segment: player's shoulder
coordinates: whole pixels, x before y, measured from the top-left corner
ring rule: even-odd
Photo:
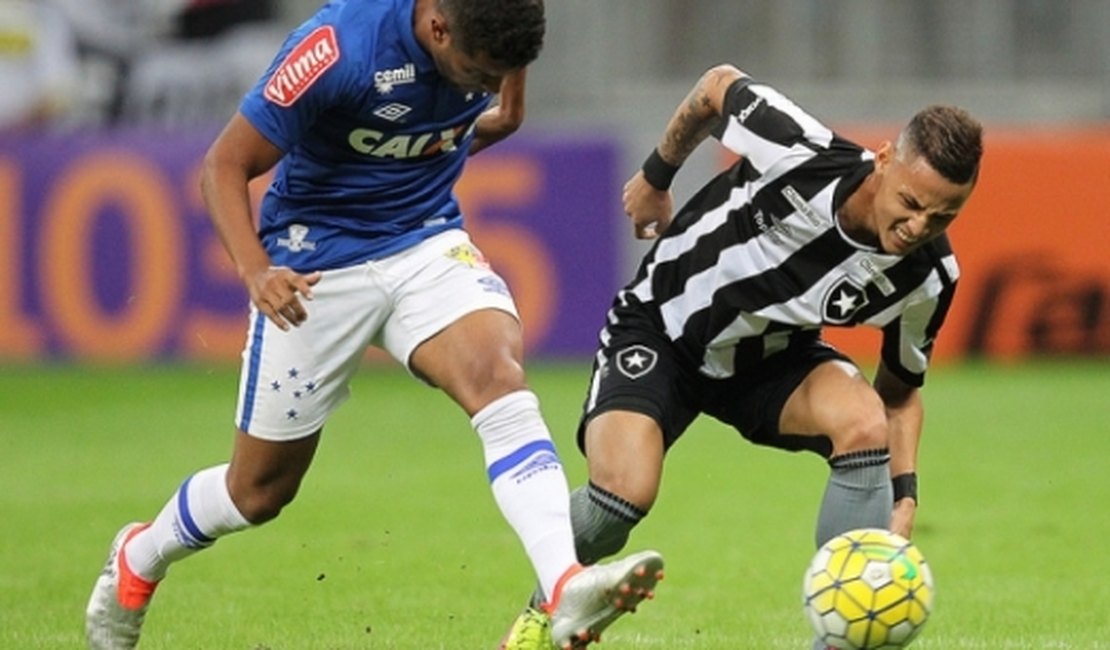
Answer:
[[[380,26],[397,22],[411,23],[412,0],[333,0],[322,7],[316,15],[320,18],[331,22],[345,33],[353,36],[360,34],[369,37],[376,35]]]
[[[309,33],[323,28],[332,32],[345,64],[356,64],[372,59],[383,43],[399,33],[401,27],[411,25],[411,14],[412,0],[333,0],[322,7],[305,25]]]
[[[954,284],[959,277],[960,272],[955,252],[947,234],[945,233],[931,240],[920,249],[928,259],[930,264],[936,269],[946,284]]]

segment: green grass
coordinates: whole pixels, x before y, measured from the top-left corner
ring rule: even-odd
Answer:
[[[464,415],[443,397],[392,368],[366,368],[328,430],[299,498],[275,523],[221,540],[216,547],[175,566],[159,590],[141,648],[273,650],[493,648],[533,585],[527,561],[489,495],[477,442]],[[933,567],[938,593],[936,612],[915,649],[1110,649],[1110,560],[1101,543],[1110,536],[1110,363],[1106,362],[952,366],[935,370],[926,389],[927,421],[921,461],[922,502],[915,539]],[[82,648],[82,610],[111,538],[122,522],[152,517],[187,474],[228,457],[237,370],[228,367],[123,369],[7,367],[0,374],[0,649]],[[703,418],[671,454],[656,510],[634,533],[630,549],[657,548],[668,557],[668,574],[657,599],[611,629],[602,648],[808,649],[808,633],[799,605],[800,575],[812,552],[812,526],[826,470],[818,459],[755,448],[716,422]],[[570,440],[587,376],[584,364],[534,366],[531,376],[575,486],[584,479],[584,463]]]

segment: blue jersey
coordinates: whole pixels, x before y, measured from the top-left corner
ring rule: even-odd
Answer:
[[[334,0],[290,34],[268,71],[242,101],[239,112],[272,143],[286,152],[261,206],[260,237],[273,262],[303,272],[347,266],[393,254],[444,230],[462,227],[462,216],[452,188],[461,173],[477,117],[491,102],[487,93],[463,93],[449,84],[414,37],[412,22],[414,0]]]

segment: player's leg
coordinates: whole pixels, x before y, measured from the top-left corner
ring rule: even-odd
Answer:
[[[391,261],[391,274],[407,280],[396,288],[397,308],[384,329],[384,346],[418,376],[444,391],[467,412],[483,446],[487,473],[496,502],[521,541],[554,612],[556,643],[581,647],[601,630],[591,627],[613,607],[606,594],[625,584],[655,583],[659,558],[654,554],[633,558],[614,568],[583,571],[576,559],[569,515],[569,494],[563,467],[542,416],[536,396],[527,388],[523,367],[523,343],[516,308],[503,281],[492,271],[464,232],[452,232],[437,236]],[[580,632],[585,638],[570,638]]]
[[[818,545],[842,532],[861,527],[887,527],[892,507],[885,414],[880,399],[857,368],[831,347],[814,341],[774,355],[748,373],[750,381],[740,377],[731,381],[725,399],[716,398],[712,414],[736,426],[749,439],[756,443],[794,451],[805,450],[817,452],[828,459],[830,471],[819,513],[816,537]],[[815,639],[813,650],[826,650],[825,645]]]
[[[131,538],[126,547],[128,562],[132,571],[146,580],[158,581],[163,578],[170,564],[211,546],[220,537],[253,525],[259,525],[276,517],[283,507],[292,501],[312,459],[319,437],[318,432],[294,441],[279,442],[259,440],[239,430],[236,435],[232,462],[204,469],[186,478],[148,527]]]
[[[521,360],[520,326],[512,315],[499,310],[486,309],[465,315],[419,346],[410,357],[410,368],[443,390],[467,412],[483,446],[487,475],[495,499],[502,513],[518,535],[547,594],[551,595],[559,579],[576,561],[569,522],[569,501],[567,484],[560,460],[540,411],[538,398],[526,386]]]
[[[343,278],[361,278],[366,274],[357,271],[326,274],[316,288],[316,299],[308,305],[311,317],[300,327],[285,333],[252,308],[250,334],[244,354],[236,419],[238,427],[231,462],[198,471],[185,479],[150,523],[126,525],[113,542],[107,563],[95,586],[86,611],[86,632],[91,648],[134,648],[155,588],[171,564],[213,545],[218,538],[274,518],[293,499],[313,456],[323,423],[347,394],[347,381],[370,338],[375,322],[373,315],[359,312],[370,307],[336,300],[343,292],[359,291]]]
[[[893,502],[890,478],[887,420],[881,399],[859,370],[845,361],[827,361],[813,368],[785,403],[780,420],[780,429],[792,433],[827,437],[832,446],[828,461],[830,473],[821,505],[816,530],[816,542],[819,546],[838,534],[856,528],[889,526]]]
[[[619,552],[626,544],[632,530],[650,511],[658,492],[666,447],[681,434],[697,414],[686,389],[693,387],[671,353],[670,345],[635,326],[636,316],[629,313],[627,322],[611,314],[609,330],[601,337],[607,342],[599,352],[588,391],[578,435],[579,444],[587,459],[590,480],[571,494],[571,515],[579,561],[588,565]],[[654,581],[662,578],[662,559],[655,557],[654,574],[637,589],[624,591],[617,602],[595,626],[603,630],[624,612],[633,611],[642,600],[653,596]]]
[[[588,460],[589,482],[572,493],[572,516],[579,559],[584,563],[594,562],[617,552],[625,545],[633,528],[648,514],[657,497],[666,450],[676,441],[699,413],[698,396],[701,384],[696,372],[684,367],[666,337],[659,334],[650,320],[633,307],[620,306],[610,312],[591,376],[578,433],[578,444]]]
[[[581,564],[590,565],[617,553],[625,547],[632,530],[647,514],[657,495],[663,462],[663,435],[653,418],[633,411],[615,410],[602,413],[591,420],[581,436],[589,468],[589,481],[570,494],[570,510],[577,557]],[[532,594],[529,606],[510,630],[502,646],[506,650],[534,647],[513,640],[528,636],[536,625],[547,622],[536,619],[535,611],[542,607],[547,598],[541,587]]]
[[[568,490],[562,466],[540,411],[538,399],[526,386],[522,361],[523,342],[515,304],[503,280],[495,274],[464,231],[446,231],[382,263],[384,274],[398,279],[391,289],[395,307],[382,332],[381,345],[418,377],[445,392],[467,412],[483,446],[488,478],[496,503],[520,539],[543,585],[551,590],[565,570],[575,562],[568,520]]]
[[[232,462],[203,469],[186,478],[150,523],[126,525],[113,542],[106,565],[94,588],[86,613],[86,632],[91,648],[116,650],[135,646],[156,587],[165,576],[169,566],[213,545],[219,538],[272,519],[292,500],[312,458],[319,435],[315,434],[294,441],[276,442],[256,439],[240,431],[237,435]]]
[[[219,538],[272,519],[291,500],[311,460],[318,435],[291,442],[259,441],[239,431],[232,462],[203,469],[186,478],[150,524],[129,524],[122,529],[113,542],[109,559],[95,587],[87,609],[87,633],[92,648],[131,648],[137,643],[144,618],[156,588],[171,564],[212,546]]]
[[[663,467],[664,451],[663,434],[657,422],[649,416],[633,411],[613,410],[602,413],[591,419],[585,429],[584,444],[589,473],[589,482],[572,493],[571,508],[577,553],[581,563],[590,564],[615,554],[624,547],[633,528],[648,514],[657,496]]]

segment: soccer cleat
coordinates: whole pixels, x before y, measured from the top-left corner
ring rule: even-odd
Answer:
[[[86,609],[86,638],[91,650],[129,650],[137,646],[143,622],[157,583],[148,581],[132,573],[125,560],[123,547],[133,536],[146,528],[148,524],[132,523],[122,528],[113,540],[107,561],[95,585]]]
[[[577,568],[561,579],[552,602],[547,608],[550,613],[551,638],[559,650],[574,650],[587,647],[590,643],[600,641],[600,634],[622,614],[635,612],[641,600],[653,598],[655,584],[663,578],[663,557],[655,551],[644,551],[609,564]]]
[[[550,629],[551,619],[546,613],[533,607],[529,606],[520,614],[499,646],[499,650],[556,650],[556,646],[553,644]]]

